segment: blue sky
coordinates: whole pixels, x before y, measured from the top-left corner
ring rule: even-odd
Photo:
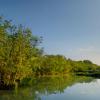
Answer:
[[[43,36],[43,41],[42,46],[44,47],[45,53],[52,54],[60,54],[64,55],[68,58],[71,58],[77,60],[83,59],[87,59],[91,60],[95,63],[100,64],[100,38],[100,0],[0,0],[0,15],[3,15],[6,19],[10,19],[14,21],[12,22],[17,25],[18,24],[22,24],[27,27],[31,28],[33,34],[40,36]]]

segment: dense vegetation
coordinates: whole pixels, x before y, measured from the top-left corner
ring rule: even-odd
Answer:
[[[3,87],[8,86],[12,86],[16,84],[21,82],[24,79],[37,76],[50,75],[67,74],[72,73],[82,75],[95,75],[100,73],[100,66],[97,65],[88,60],[80,61],[74,61],[65,57],[61,55],[46,55],[44,54],[42,49],[38,46],[42,39],[40,36],[40,38],[36,36],[33,35],[29,28],[25,28],[20,25],[18,26],[12,25],[10,21],[4,20],[1,16],[0,19],[0,86]]]

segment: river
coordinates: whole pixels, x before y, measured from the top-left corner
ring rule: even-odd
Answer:
[[[50,77],[41,77],[35,78],[31,80],[30,81],[28,86],[22,85],[24,86],[22,86],[16,90],[0,90],[0,100],[100,100],[100,79],[96,79],[91,77],[79,76],[73,76],[67,75],[69,76]]]

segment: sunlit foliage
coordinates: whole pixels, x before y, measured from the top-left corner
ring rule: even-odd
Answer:
[[[1,16],[0,18],[0,86],[7,85],[7,86],[11,85],[15,85],[21,82],[23,79],[37,76],[50,75],[68,74],[71,73],[85,75],[93,75],[100,74],[100,66],[98,66],[94,64],[90,61],[89,60],[79,61],[74,61],[70,59],[68,59],[64,56],[60,55],[47,55],[43,54],[43,50],[37,46],[39,45],[37,44],[41,43],[42,38],[40,36],[40,38],[36,36],[33,35],[29,28],[25,28],[21,25],[18,26],[12,25],[11,21],[4,20]]]

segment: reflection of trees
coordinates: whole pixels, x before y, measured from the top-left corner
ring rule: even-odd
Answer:
[[[91,82],[92,80],[92,78],[87,77],[83,77],[73,76],[75,77],[71,76],[65,76],[61,77],[49,77],[39,78],[33,82],[33,85],[35,85],[34,89],[38,91],[39,93],[43,94],[47,94],[48,95],[54,93],[54,94],[57,93],[63,93],[65,88],[69,87],[78,82],[82,82],[80,83],[85,82]]]
[[[34,79],[33,80],[31,86],[27,87],[23,87],[18,89],[17,93],[14,92],[16,91],[12,91],[8,92],[10,91],[4,92],[0,92],[3,94],[0,94],[1,96],[0,95],[0,100],[35,100],[33,99],[37,100],[41,100],[41,95],[47,95],[59,93],[63,93],[66,88],[71,86],[75,84],[76,83],[81,82],[79,83],[87,82],[91,82],[93,79],[89,77],[84,77],[72,76],[68,75],[70,76],[53,77],[42,77]]]

